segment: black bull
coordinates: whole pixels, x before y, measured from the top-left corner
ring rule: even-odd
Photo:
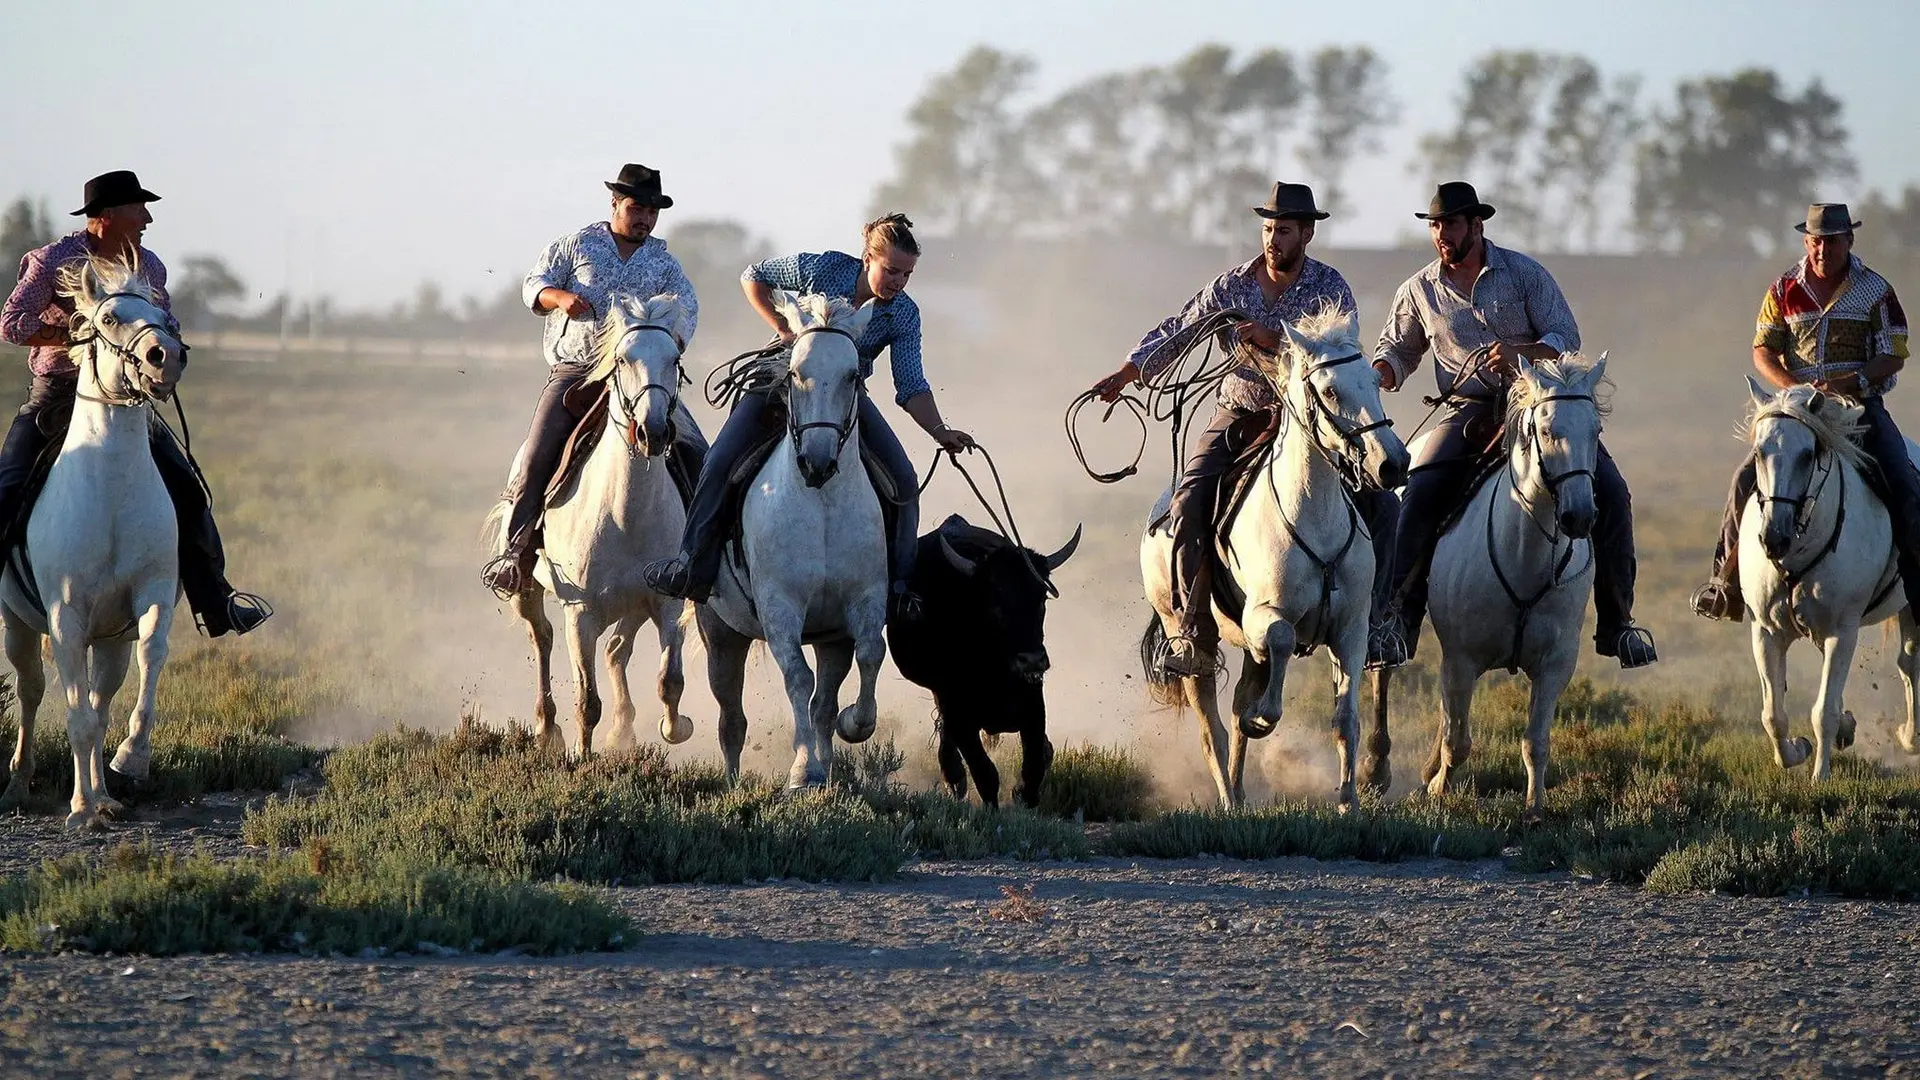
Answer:
[[[1054,593],[1049,576],[1071,556],[1080,538],[1079,530],[1058,552],[1045,556],[972,525],[955,514],[934,531],[919,538],[911,587],[922,599],[922,614],[915,620],[896,620],[889,628],[889,644],[896,666],[906,678],[932,692],[938,709],[939,761],[944,779],[957,799],[965,796],[969,768],[984,804],[998,806],[999,773],[982,743],[982,733],[1019,734],[1022,742],[1022,777],[1015,796],[1034,807],[1054,751],[1046,735],[1043,678],[1049,664],[1043,637],[1046,600]]]

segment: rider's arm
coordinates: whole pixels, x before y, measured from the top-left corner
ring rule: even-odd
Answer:
[[[750,306],[774,331],[783,341],[790,342],[794,334],[772,303],[772,292],[776,289],[799,293],[813,291],[812,271],[819,260],[819,255],[802,254],[769,258],[746,267],[740,278],[742,289]]]
[[[1870,315],[1871,342],[1876,354],[1864,367],[1862,375],[1869,384],[1880,385],[1902,370],[1909,353],[1908,329],[1902,308],[1889,285],[1879,303],[1875,305]]]
[[[971,437],[945,423],[935,400],[932,389],[924,374],[921,328],[917,306],[903,297],[896,302],[893,334],[888,347],[897,403],[942,447],[955,450],[972,444]]]
[[[1382,389],[1397,390],[1404,386],[1408,377],[1418,368],[1429,344],[1429,338],[1419,312],[1414,292],[1417,279],[1410,279],[1402,285],[1396,293],[1387,322],[1381,332],[1374,355],[1374,368],[1380,373]]]
[[[571,237],[564,237],[549,244],[523,281],[522,300],[534,314],[544,316],[562,305],[570,294],[569,287],[572,283]]]
[[[1758,315],[1752,353],[1754,366],[1759,376],[1771,386],[1786,388],[1799,384],[1800,380],[1795,377],[1786,363],[1787,350],[1792,346],[1791,333],[1785,320],[1780,294],[1781,285],[1777,281],[1768,289]]]
[[[68,340],[64,322],[45,322],[42,317],[54,301],[56,269],[41,250],[29,251],[20,261],[18,283],[0,310],[0,337],[12,344],[25,347],[66,345]]]
[[[1581,336],[1574,316],[1562,290],[1545,268],[1529,261],[1518,268],[1527,315],[1537,345],[1520,346],[1514,350],[1533,360],[1554,359],[1567,352],[1577,352],[1581,346]]]

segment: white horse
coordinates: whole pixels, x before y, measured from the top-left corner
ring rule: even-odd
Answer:
[[[1429,575],[1429,611],[1440,648],[1443,715],[1424,774],[1431,795],[1444,792],[1470,752],[1469,708],[1480,676],[1497,668],[1526,673],[1530,683],[1529,713],[1523,758],[1529,781],[1525,821],[1543,818],[1550,731],[1557,703],[1575,669],[1594,567],[1591,533],[1597,514],[1594,480],[1602,422],[1605,355],[1590,363],[1576,353],[1537,363],[1521,358],[1507,399],[1506,462],[1479,486],[1456,521],[1437,541]],[[1389,745],[1385,706],[1390,675],[1382,670],[1376,685],[1377,709],[1368,772],[1384,788]]]
[[[680,714],[688,602],[649,590],[640,571],[650,561],[678,551],[687,513],[665,463],[678,427],[695,423],[679,401],[687,313],[678,297],[668,293],[646,300],[615,293],[598,332],[599,361],[587,377],[588,384],[605,380],[610,389],[606,430],[574,481],[557,495],[544,514],[544,542],[530,588],[514,597],[514,611],[528,626],[535,653],[538,695],[535,712],[543,745],[564,751],[551,688],[552,625],[545,612],[545,593],[550,590],[560,602],[574,667],[581,754],[589,754],[603,706],[594,679],[593,654],[607,628],[606,665],[614,700],[613,749],[631,748],[636,708],[629,689],[628,666],[640,628],[653,621],[662,651],[656,690],[665,709],[659,727],[663,740],[677,745],[692,735],[693,723]],[[502,501],[489,516],[486,533],[495,551],[504,551],[510,502]]]
[[[1150,528],[1141,541],[1140,556],[1146,595],[1158,613],[1147,629],[1142,651],[1150,684],[1159,700],[1193,708],[1201,718],[1201,741],[1224,809],[1242,804],[1246,740],[1270,734],[1281,718],[1286,665],[1292,655],[1325,644],[1334,669],[1333,727],[1341,759],[1338,796],[1343,809],[1356,800],[1354,768],[1359,732],[1357,677],[1364,667],[1375,566],[1371,534],[1344,486],[1347,477],[1361,475],[1383,487],[1397,486],[1408,467],[1408,451],[1391,428],[1380,399],[1378,375],[1360,353],[1355,316],[1333,306],[1291,325],[1273,377],[1283,399],[1284,425],[1229,528],[1227,539],[1233,581],[1245,598],[1238,610],[1212,609],[1223,641],[1247,653],[1232,703],[1238,724],[1230,735],[1218,712],[1215,676],[1181,678],[1177,695],[1153,656],[1179,624],[1172,603],[1172,536],[1168,527]]]
[[[1742,591],[1752,616],[1752,646],[1763,687],[1762,721],[1782,768],[1798,765],[1812,755],[1814,781],[1828,779],[1834,748],[1845,749],[1853,741],[1854,719],[1844,708],[1845,685],[1861,627],[1898,616],[1901,644],[1898,666],[1905,687],[1906,721],[1896,734],[1904,749],[1915,751],[1916,676],[1920,674],[1920,638],[1899,577],[1888,512],[1862,472],[1870,463],[1853,438],[1861,423],[1861,407],[1803,385],[1774,392],[1749,376],[1753,405],[1748,427],[1757,469],[1757,491],[1741,516],[1739,566]],[[1812,711],[1813,742],[1785,734],[1786,650],[1799,637],[1815,643],[1823,653],[1823,680]]]
[[[34,766],[32,745],[36,713],[45,689],[40,642],[48,636],[68,705],[67,732],[75,764],[69,827],[98,827],[121,806],[107,792],[103,746],[111,704],[137,652],[141,681],[127,736],[117,750],[111,768],[130,778],[144,781],[149,771],[157,682],[168,651],[168,636],[180,590],[176,513],[151,452],[152,400],[169,398],[184,368],[185,351],[137,264],[90,259],[62,270],[59,288],[76,303],[69,356],[79,365],[78,390],[68,434],[25,529],[26,580],[10,555],[0,592],[5,611],[5,649],[17,675],[21,719],[11,778],[1,805],[15,805],[26,797]]]
[[[782,675],[794,718],[794,757],[788,787],[819,787],[828,781],[834,731],[850,743],[869,738],[877,725],[876,682],[885,653],[888,565],[881,504],[861,460],[857,422],[862,387],[855,344],[873,312],[870,304],[856,309],[843,299],[775,292],[774,304],[797,334],[786,375],[787,433],[756,474],[744,500],[740,548],[729,552],[709,602],[698,611],[709,655],[709,682],[720,708],[719,735],[729,779],[737,777],[747,723],[741,700],[746,656],[752,640],[765,640]],[[841,711],[837,690],[855,662],[861,671],[858,701]],[[802,645],[813,645],[818,674],[807,664]]]

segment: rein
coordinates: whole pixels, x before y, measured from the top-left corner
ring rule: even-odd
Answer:
[[[837,441],[835,457],[839,456],[852,434],[858,414],[860,394],[856,391],[851,397],[846,417],[843,422],[819,421],[796,423],[797,413],[789,401],[787,423],[789,436],[793,444],[796,455],[800,452],[800,439],[805,431],[820,428],[830,429],[835,432]],[[854,336],[844,329],[822,325],[806,327],[795,335],[795,345],[801,337],[816,333],[835,334],[854,342]]]
[[[950,458],[954,467],[961,474],[1003,538],[1019,548],[1026,547],[1019,533],[1005,488],[994,460],[986,448],[976,442],[967,452],[978,451],[986,461],[1005,518],[1003,523],[1001,515],[987,498],[978,482],[960,459],[959,452],[942,448],[937,452],[925,478],[916,490],[916,496],[923,494],[932,481],[942,460]],[[1052,598],[1059,598],[1058,589],[1050,579],[1032,568],[1031,559],[1021,560]]]
[[[1309,417],[1301,418],[1290,395],[1282,395],[1282,406],[1289,418],[1309,429],[1311,447],[1333,466],[1340,475],[1345,486],[1358,491],[1372,483],[1366,475],[1363,463],[1355,459],[1350,452],[1359,445],[1364,436],[1375,430],[1392,427],[1394,422],[1390,417],[1349,429],[1341,426],[1342,418],[1324,405],[1308,385],[1306,389]],[[1296,375],[1295,379],[1304,379],[1317,372],[1361,360],[1364,355],[1355,353],[1322,361],[1307,367]],[[1335,450],[1326,446],[1317,436],[1322,422],[1344,443],[1345,450]]]
[[[1787,606],[1803,636],[1811,637],[1811,632],[1799,619],[1797,599],[1798,590],[1807,577],[1836,550],[1844,527],[1846,514],[1846,485],[1843,480],[1840,487],[1834,524],[1826,541],[1805,565],[1794,571],[1783,564],[1786,553],[1779,559],[1769,559],[1781,573],[1787,587]],[[1805,491],[1798,497],[1771,496],[1756,489],[1755,495],[1764,508],[1769,502],[1793,506],[1795,517],[1795,541],[1801,537],[1810,523],[1811,509],[1837,470],[1836,463],[1837,455],[1830,449],[1823,449],[1825,464],[1817,486],[1811,479]],[[1814,435],[1816,446],[1820,445],[1819,433],[1799,417],[1785,411],[1770,411],[1754,417],[1755,422],[1771,418],[1789,420],[1805,428]]]
[[[100,331],[98,324],[93,319],[75,314],[75,327],[86,326],[93,331],[85,337],[69,335],[69,347],[86,346],[89,369],[96,386],[101,387],[102,393],[99,403],[117,407],[138,407],[152,401],[151,392],[135,389],[116,397],[107,393],[99,374],[99,351],[102,344],[119,359],[123,367],[132,366],[137,372],[145,362],[132,348],[123,346]],[[181,347],[183,369],[190,349],[184,341],[157,322],[148,321],[137,324],[132,342],[136,346],[148,334],[167,336]],[[135,299],[152,305],[152,299],[135,292],[121,291],[109,294],[95,304],[95,309],[111,300],[121,298]],[[186,421],[182,412],[183,429]]]
[[[1080,411],[1100,398],[1097,390],[1089,390],[1075,397],[1065,411],[1064,422],[1068,441],[1084,471],[1097,483],[1112,484],[1137,473],[1149,439],[1148,421],[1171,421],[1172,475],[1177,479],[1184,463],[1184,432],[1200,401],[1244,365],[1233,349],[1217,360],[1214,356],[1215,335],[1251,319],[1238,309],[1224,309],[1208,315],[1188,330],[1189,338],[1168,364],[1151,376],[1144,374],[1178,335],[1163,340],[1141,363],[1143,395],[1123,392],[1108,404],[1100,420],[1104,424],[1121,404],[1126,405],[1140,429],[1140,441],[1132,462],[1120,469],[1108,473],[1095,470],[1088,461],[1077,428]],[[1180,375],[1186,359],[1204,347],[1202,359],[1190,374]]]
[[[627,424],[623,433],[631,456],[638,456],[640,452],[638,425],[641,404],[648,393],[656,390],[666,395],[668,406],[668,421],[670,428],[674,425],[679,403],[679,386],[691,384],[682,364],[684,350],[680,349],[678,338],[670,328],[658,324],[644,323],[628,327],[622,335],[623,340],[649,330],[666,333],[675,343],[674,365],[676,377],[671,386],[649,381],[632,398],[628,397],[617,375],[617,370],[609,375],[608,382],[627,417]],[[674,440],[670,438],[667,453],[671,454]]]
[[[1518,672],[1524,635],[1533,611],[1547,595],[1564,584],[1566,571],[1579,544],[1572,541],[1560,556],[1546,580],[1529,598],[1522,599],[1498,560],[1494,522],[1497,499],[1489,498],[1485,532],[1489,561],[1499,585],[1517,612],[1509,657],[1505,666],[1510,675]],[[1542,480],[1557,505],[1559,484],[1578,476],[1594,477],[1591,469],[1570,470],[1557,474],[1546,474],[1544,467],[1545,456],[1540,445],[1537,427],[1529,419],[1526,435],[1531,454],[1541,465]],[[1502,468],[1508,488],[1522,504],[1531,508],[1532,502],[1518,486],[1510,459]],[[1552,394],[1537,399],[1528,406],[1528,414],[1540,405],[1550,401],[1594,401],[1592,394]],[[1557,548],[1560,534],[1557,522],[1552,532],[1541,528],[1530,511],[1526,517],[1549,542],[1550,549]],[[1581,572],[1592,566],[1596,558],[1589,540],[1587,564]]]

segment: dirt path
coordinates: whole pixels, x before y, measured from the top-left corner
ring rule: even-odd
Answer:
[[[1508,874],[1497,865],[1104,861],[1081,865],[927,864],[890,886],[664,887],[613,891],[649,934],[631,953],[546,960],[500,957],[323,960],[231,957],[159,961],[74,955],[0,961],[0,1075],[321,1075],[1170,1076],[1232,1073],[1632,1077],[1914,1075],[1920,1064],[1911,988],[1919,932],[1910,907],[1841,901],[1653,897],[1631,889]],[[1003,885],[1031,885],[1038,906],[1030,922],[1003,920]]]

